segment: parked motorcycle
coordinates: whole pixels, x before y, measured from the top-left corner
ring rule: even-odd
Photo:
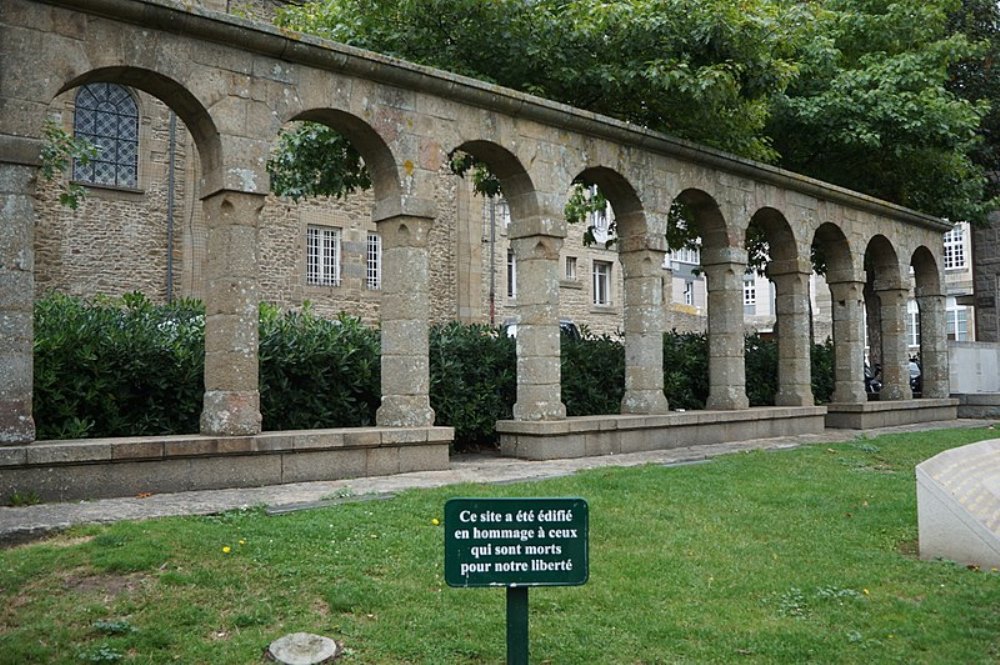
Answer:
[[[909,363],[909,385],[914,397],[919,397],[922,393],[922,371],[918,358],[910,358]]]
[[[865,391],[870,396],[877,396],[880,392],[882,387],[881,376],[881,365],[876,363],[873,368],[866,362],[864,368]]]

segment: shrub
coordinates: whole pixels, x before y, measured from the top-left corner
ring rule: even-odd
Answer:
[[[359,319],[342,314],[331,320],[316,316],[307,302],[302,311],[282,311],[268,303],[260,305],[259,377],[261,410],[264,428],[268,430],[285,430],[364,426],[374,424],[376,411],[380,403],[380,342],[377,330],[362,324]]]
[[[672,409],[696,410],[704,409],[708,394],[708,341],[706,333],[679,333],[675,330],[663,335],[664,392]]]
[[[561,334],[561,395],[569,416],[599,415],[619,413],[624,392],[625,357],[623,343],[606,335],[596,336],[587,333],[582,338],[575,339],[565,334]]]
[[[39,438],[66,438],[164,434],[197,432],[203,393],[203,341],[204,309],[198,302],[183,299],[169,306],[155,306],[140,293],[130,293],[119,299],[98,298],[91,302],[56,294],[47,295],[35,303],[34,380],[34,411]]]
[[[512,408],[516,398],[516,375],[515,340],[493,327],[475,324],[469,325],[453,322],[434,326],[430,330],[430,403],[436,413],[436,424],[455,427],[455,445],[459,448],[475,444],[491,444],[496,442],[495,421],[512,418]]]
[[[773,406],[775,395],[778,389],[778,363],[777,342],[772,339],[764,339],[757,333],[753,333],[746,336],[745,341],[746,391],[750,406]]]
[[[813,345],[811,351],[811,370],[813,394],[817,404],[825,404],[831,401],[834,388],[834,349],[832,339],[828,337],[823,343]]]

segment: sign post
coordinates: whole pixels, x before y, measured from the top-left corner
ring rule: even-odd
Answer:
[[[581,498],[455,498],[445,503],[445,582],[452,587],[507,587],[507,665],[528,665],[528,588],[532,586],[569,586],[585,584],[589,575],[588,543],[589,531],[588,504]]]

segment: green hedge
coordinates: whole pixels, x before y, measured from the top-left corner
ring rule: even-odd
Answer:
[[[137,292],[118,299],[99,298],[87,301],[52,293],[35,304],[35,380],[34,413],[40,439],[197,433],[203,393],[204,306],[186,299],[168,306],[156,305]],[[380,399],[380,343],[378,331],[345,314],[331,320],[319,317],[307,306],[297,312],[283,312],[272,306],[260,305],[260,378],[261,408],[265,429],[276,430],[363,426],[373,424]],[[451,323],[430,328],[430,399],[438,424],[455,427],[457,447],[495,443],[494,421],[510,418],[516,398],[515,341],[490,326]],[[619,339],[586,334],[582,339],[561,338],[562,397],[570,416],[618,413],[624,390],[624,347]],[[703,409],[708,395],[707,335],[671,332],[663,336],[665,393],[673,409]],[[777,384],[776,342],[748,335],[746,357],[748,397],[753,406],[772,404]],[[817,402],[828,402],[832,388],[833,346],[829,341],[813,348],[813,380]]]

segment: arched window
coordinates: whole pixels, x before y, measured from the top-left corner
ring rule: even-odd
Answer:
[[[136,101],[128,90],[120,85],[105,83],[96,83],[82,86],[77,93],[75,102],[74,135],[89,141],[99,149],[99,155],[87,164],[75,164],[73,176],[76,181],[114,187],[137,188],[138,122],[138,111]]]

